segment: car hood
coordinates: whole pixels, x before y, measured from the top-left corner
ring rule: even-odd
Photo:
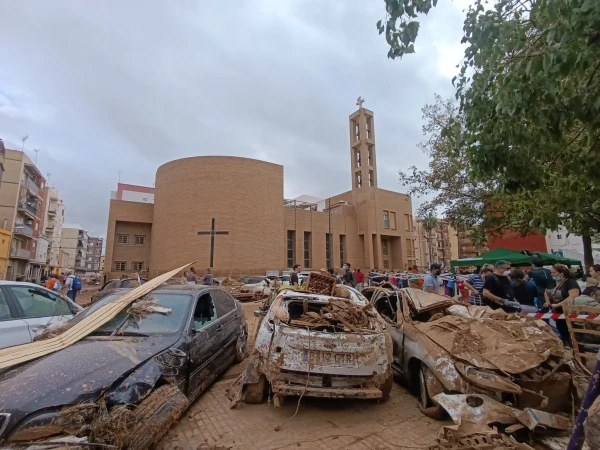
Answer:
[[[111,385],[145,361],[175,344],[179,335],[158,335],[146,337],[111,337],[93,336],[82,340],[62,350],[6,371],[0,375],[0,412],[12,413],[11,421],[13,425],[24,416],[43,408],[51,408],[88,401],[94,401]]]
[[[564,349],[559,339],[545,323],[528,319],[500,320],[489,318],[481,318],[477,319],[452,315],[448,315],[425,323],[412,323],[421,334],[423,339],[429,339],[441,347],[458,360],[483,369],[495,369],[512,374],[519,374],[540,365],[552,355],[562,357],[564,353]]]

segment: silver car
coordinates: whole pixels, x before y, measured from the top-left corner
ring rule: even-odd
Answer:
[[[0,281],[0,348],[12,346],[31,342],[35,336],[50,324],[68,320],[83,309],[78,305],[57,293],[35,284],[23,282]]]

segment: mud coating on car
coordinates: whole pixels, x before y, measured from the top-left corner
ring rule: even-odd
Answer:
[[[106,396],[106,399],[109,404],[136,404],[148,395],[164,372],[155,359],[151,359],[135,370],[128,376],[121,383],[117,388]]]

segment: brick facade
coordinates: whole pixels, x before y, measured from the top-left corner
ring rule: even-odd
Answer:
[[[165,164],[157,170],[155,189],[143,187],[139,191],[153,196],[154,204],[112,199],[110,203],[105,263],[105,272],[110,278],[133,272],[132,262],[143,262],[143,276],[151,277],[193,260],[199,274],[210,266],[212,222],[214,218],[215,229],[212,271],[215,276],[240,276],[250,274],[263,274],[268,270],[286,270],[296,263],[307,268],[317,269],[327,267],[327,236],[331,229],[331,266],[340,267],[344,261],[362,269],[401,270],[415,263],[411,196],[377,188],[373,112],[361,108],[350,116],[352,190],[324,200],[324,209],[284,204],[283,187],[283,166],[246,158],[222,156],[204,156],[180,159]],[[146,235],[145,245],[134,245],[134,235]],[[126,244],[118,235],[128,235]]]

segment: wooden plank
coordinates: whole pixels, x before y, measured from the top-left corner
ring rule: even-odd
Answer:
[[[578,306],[568,305],[570,306],[565,306],[563,309],[566,315],[567,314],[579,314],[596,315],[600,315],[600,308],[587,306]]]
[[[586,329],[580,328],[574,328],[572,329],[573,333],[575,333],[586,334],[600,336],[600,331]],[[589,344],[592,345],[600,345],[600,344]]]
[[[104,305],[71,328],[58,336],[50,339],[15,346],[0,350],[0,369],[29,361],[65,348],[82,339],[98,328],[106,323],[133,302],[157,288],[178,273],[196,262],[192,262],[152,279],[120,297]]]

